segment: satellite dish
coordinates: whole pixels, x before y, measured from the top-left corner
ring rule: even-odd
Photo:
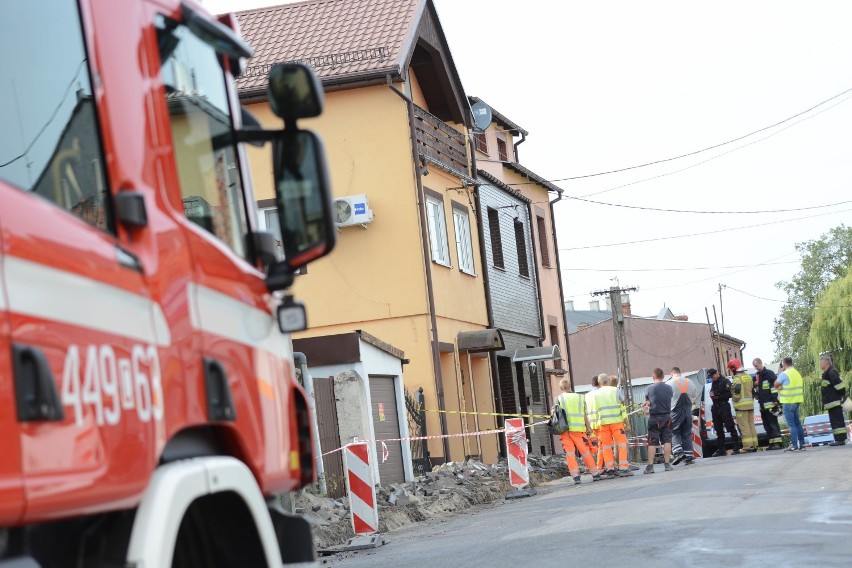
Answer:
[[[492,119],[492,112],[490,107],[485,102],[480,101],[471,106],[475,128],[479,131],[485,131],[491,123]]]

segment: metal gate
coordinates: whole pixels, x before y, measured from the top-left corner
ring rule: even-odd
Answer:
[[[334,391],[334,378],[313,378],[317,415],[317,419],[321,448],[324,453],[339,447],[341,443]],[[343,461],[341,452],[336,452],[322,457],[328,497],[338,498],[345,496],[346,492]]]
[[[426,436],[426,415],[425,410],[423,389],[421,386],[412,397],[406,388],[404,393],[407,412],[409,432],[409,436],[414,438]],[[427,440],[414,440],[410,442],[413,470],[414,476],[420,476],[432,470],[431,461],[429,456]]]

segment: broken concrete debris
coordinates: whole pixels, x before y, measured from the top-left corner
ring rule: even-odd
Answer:
[[[417,477],[411,482],[386,484],[375,489],[379,510],[380,532],[384,533],[397,528],[433,518],[446,516],[464,510],[473,505],[488,503],[503,499],[511,489],[508,480],[508,467],[505,460],[490,465],[472,459],[462,462],[451,462],[436,466],[431,471]],[[323,497],[305,490],[296,499],[296,509],[312,523],[318,550],[345,543],[352,535],[347,498],[335,499]],[[563,455],[545,456],[529,455],[528,460],[531,484],[535,485],[567,476],[568,472]]]

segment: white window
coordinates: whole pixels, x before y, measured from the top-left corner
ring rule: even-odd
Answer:
[[[284,255],[282,239],[278,215],[277,209],[273,208],[261,208],[258,212],[258,230],[268,232],[273,234],[277,242],[277,246],[278,256],[280,260],[284,260]],[[304,273],[303,269],[302,271],[297,273]]]
[[[453,207],[453,216],[459,267],[461,271],[474,276],[474,266],[471,237],[469,216],[467,211]]]
[[[443,201],[432,197],[427,197],[426,200],[428,224],[432,255],[432,260],[438,263],[446,266],[450,266],[450,258],[447,239],[447,231]]]

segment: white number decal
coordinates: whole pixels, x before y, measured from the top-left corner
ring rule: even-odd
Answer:
[[[86,347],[85,365],[81,367],[80,348],[71,344],[66,354],[61,388],[63,405],[72,407],[76,425],[82,426],[87,412],[91,411],[97,426],[120,424],[123,410],[136,409],[136,414],[141,422],[157,421],[162,420],[164,413],[164,397],[157,348],[150,346],[134,345],[131,350],[130,357],[117,357],[111,345],[90,345]]]
[[[73,407],[77,426],[82,426],[83,422],[82,403],[80,397],[79,349],[72,344],[67,352],[63,369],[62,392],[63,405]]]

